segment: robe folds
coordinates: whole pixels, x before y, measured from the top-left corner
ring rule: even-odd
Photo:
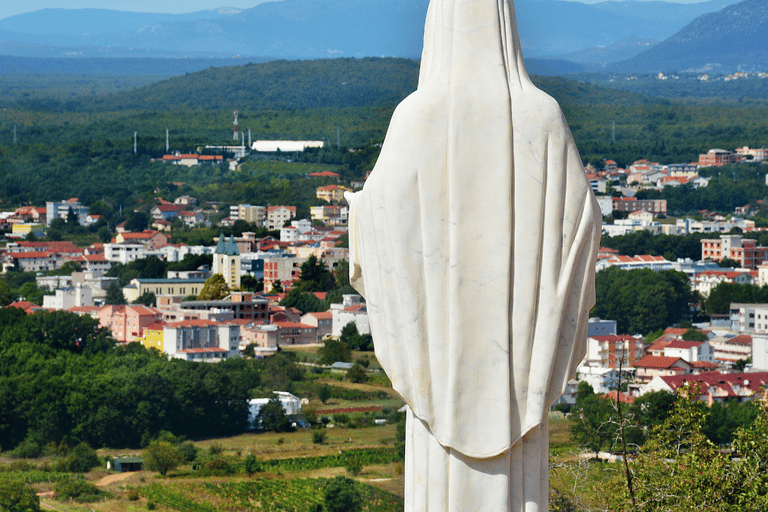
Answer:
[[[440,446],[471,458],[492,458],[510,449],[529,431],[540,426],[585,353],[588,313],[594,302],[594,271],[602,218],[571,135],[558,103],[533,85],[523,66],[512,0],[430,0],[418,88],[396,108],[374,170],[359,193],[346,195],[350,205],[350,275],[352,285],[365,297],[376,354],[396,390]]]

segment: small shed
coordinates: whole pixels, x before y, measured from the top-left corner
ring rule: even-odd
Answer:
[[[142,470],[142,464],[143,462],[141,458],[136,456],[124,456],[122,457],[115,457],[113,460],[113,467],[115,471],[123,472],[127,472],[138,471]]]

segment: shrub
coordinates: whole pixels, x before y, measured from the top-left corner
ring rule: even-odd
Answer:
[[[71,499],[80,502],[92,502],[100,499],[105,495],[98,488],[81,477],[75,478],[63,478],[57,481],[54,487],[57,494],[60,499]]]
[[[191,442],[187,441],[179,444],[176,448],[183,460],[187,462],[191,462],[195,460],[199,451],[197,447]]]
[[[213,443],[213,444],[209,446],[208,451],[209,455],[217,455],[223,452],[224,449],[222,445],[218,443]]]
[[[139,498],[139,492],[138,488],[133,487],[135,488],[129,488],[127,494],[127,496],[128,500],[133,501],[137,501]]]
[[[220,458],[215,458],[205,464],[205,470],[212,474],[227,475],[232,473],[232,468],[229,462],[224,459]]]
[[[11,457],[19,459],[23,459],[38,458],[42,454],[42,450],[40,446],[35,441],[26,440],[17,445],[11,453]]]
[[[317,430],[313,430],[312,437],[313,443],[316,444],[323,444],[325,440],[327,434],[325,430],[315,429]]]
[[[261,464],[254,455],[250,454],[245,458],[244,464],[245,472],[250,476],[255,473],[263,471],[262,470]]]
[[[35,489],[20,480],[0,477],[0,510],[7,511],[11,511],[36,512],[40,511],[39,503],[39,499],[36,494]]]
[[[324,493],[326,512],[360,512],[363,508],[363,503],[361,495],[354,481],[346,477],[339,476],[330,480],[326,483]]]
[[[57,469],[61,471],[83,473],[90,471],[94,467],[99,465],[99,460],[95,450],[91,448],[88,444],[83,442],[78,445],[73,449],[57,463]]]

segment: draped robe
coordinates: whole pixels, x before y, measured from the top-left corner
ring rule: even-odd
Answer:
[[[496,475],[509,457],[526,467],[532,481],[546,478],[543,438],[546,434],[546,411],[563,392],[585,351],[588,311],[594,303],[594,268],[602,219],[568,126],[556,101],[532,85],[523,65],[512,0],[430,0],[418,88],[395,109],[378,161],[360,193],[347,195],[350,206],[350,275],[352,285],[365,297],[377,358],[409,408],[410,462],[406,461],[406,509],[449,510],[512,510],[519,505],[477,506],[480,497],[447,499],[448,490],[464,481],[483,489],[482,475]],[[546,501],[546,484],[531,498],[509,498],[527,503]],[[521,456],[522,438],[531,432],[534,449]],[[520,490],[507,471],[506,496]],[[440,475],[458,460],[463,469],[450,477]],[[446,458],[423,464],[441,451]]]

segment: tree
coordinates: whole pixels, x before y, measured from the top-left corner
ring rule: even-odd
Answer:
[[[127,302],[124,295],[122,290],[117,283],[113,282],[107,289],[105,300],[105,305],[117,305],[126,304]]]
[[[296,288],[295,288],[281,301],[281,305],[286,307],[299,309],[303,313],[325,311],[326,309],[325,304],[312,293],[308,292],[303,292]]]
[[[343,476],[337,476],[326,483],[324,491],[325,505],[327,512],[361,512],[363,509],[363,500],[354,480],[348,478]]]
[[[318,397],[324,405],[332,395],[332,391],[331,387],[326,384],[322,384],[318,390]]]
[[[366,371],[364,367],[358,363],[354,363],[351,368],[347,371],[346,375],[347,379],[354,383],[363,383],[368,380],[368,376]]]
[[[149,306],[154,306],[157,301],[156,295],[152,292],[146,291],[135,300],[132,304],[141,304]]]
[[[583,380],[579,385],[575,408],[572,412],[572,422],[569,428],[572,436],[580,446],[596,453],[606,446],[610,449],[616,436],[618,425],[610,401],[595,394],[591,386]]]
[[[336,288],[336,283],[333,274],[328,270],[324,262],[320,260],[313,254],[300,266],[301,272],[300,279],[295,288],[301,291],[310,292],[318,291],[319,292],[326,292]]]
[[[148,228],[149,222],[149,218],[146,213],[142,212],[135,212],[130,215],[125,224],[125,230],[133,232],[140,232]]]
[[[649,269],[623,270],[617,267],[611,267],[596,273],[596,292],[597,302],[590,315],[606,319],[616,320],[618,332],[635,333],[646,333],[672,325],[690,316],[691,291],[688,278],[683,273],[674,271],[664,271],[656,272]]]
[[[207,279],[198,297],[198,300],[220,300],[226,297],[231,292],[222,274],[214,274],[209,278]]]
[[[66,223],[71,226],[75,226],[79,225],[79,221],[78,217],[74,212],[73,208],[70,206],[67,213],[67,218]]]
[[[686,341],[690,341],[703,342],[709,340],[706,334],[699,330],[694,328],[690,328],[683,334],[682,339]]]
[[[4,477],[0,477],[0,510],[8,512],[36,512],[40,511],[39,500],[35,489],[21,480]]]
[[[324,341],[324,345],[318,350],[318,354],[320,357],[320,363],[328,365],[338,362],[347,362],[351,361],[351,351],[349,347],[341,341],[334,338],[329,338]]]
[[[273,431],[278,433],[283,432],[292,432],[293,428],[279,399],[273,396],[266,404],[261,407],[257,416],[257,423],[263,429]]]
[[[163,476],[180,465],[182,461],[182,457],[178,450],[170,442],[164,441],[154,441],[143,451],[143,458],[146,465],[147,469],[159,472]]]

